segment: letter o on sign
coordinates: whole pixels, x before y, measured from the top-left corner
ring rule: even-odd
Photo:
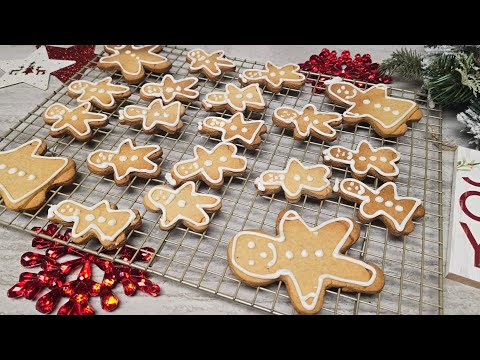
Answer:
[[[468,208],[466,202],[468,198],[472,196],[476,196],[480,197],[480,192],[476,191],[468,191],[464,193],[463,193],[460,198],[459,200],[461,209],[462,209],[464,213],[472,219],[478,222],[480,222],[480,216],[473,214]]]

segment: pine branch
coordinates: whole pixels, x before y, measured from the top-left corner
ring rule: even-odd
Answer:
[[[406,80],[416,80],[423,81],[422,62],[422,56],[414,50],[403,48],[402,49],[394,51],[389,59],[385,60],[380,66],[380,73],[392,76],[397,76]]]
[[[470,144],[474,144],[477,148],[480,148],[480,99],[474,99],[471,103],[469,107],[464,112],[457,114],[457,120],[466,126],[466,131],[474,137],[470,142]]]

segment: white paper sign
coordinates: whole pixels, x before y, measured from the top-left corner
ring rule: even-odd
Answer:
[[[451,220],[451,231],[448,245],[447,264],[446,272],[448,278],[476,287],[480,288],[480,151],[458,147],[456,158],[456,170],[454,174],[453,185]]]

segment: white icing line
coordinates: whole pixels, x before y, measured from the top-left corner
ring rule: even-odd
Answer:
[[[165,175],[165,179],[170,185],[175,186],[177,184],[175,180],[172,176],[171,173],[166,173]]]
[[[272,243],[268,243],[267,247],[268,246],[271,249],[273,257],[272,260],[267,263],[267,266],[270,267],[274,266],[276,264],[277,260],[277,252],[275,247]]]

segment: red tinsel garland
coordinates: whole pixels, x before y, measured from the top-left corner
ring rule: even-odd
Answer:
[[[309,60],[302,64],[299,64],[301,70],[332,76],[372,83],[381,83],[388,84],[392,82],[391,76],[381,75],[379,72],[379,64],[372,62],[370,54],[361,55],[357,53],[352,60],[349,50],[344,50],[339,57],[336,51],[331,51],[325,48],[317,55],[312,55]],[[314,76],[310,73],[306,82],[314,85],[313,93],[321,93],[325,88],[324,81],[329,78]],[[364,87],[363,83],[356,83],[357,86]]]
[[[7,297],[16,298],[24,297],[30,300],[36,299],[44,289],[48,288],[49,292],[37,299],[36,308],[40,313],[50,313],[54,311],[61,297],[66,297],[70,299],[60,307],[57,314],[62,315],[94,315],[94,310],[89,303],[89,297],[100,296],[102,308],[107,311],[113,311],[119,306],[119,298],[111,291],[118,283],[122,284],[126,295],[134,295],[138,289],[152,296],[158,296],[160,292],[160,287],[149,280],[146,272],[113,262],[40,237],[34,237],[32,244],[34,248],[47,250],[45,255],[29,251],[21,256],[21,263],[25,268],[39,267],[43,268],[39,273],[25,272],[20,275],[19,282],[7,291]],[[70,239],[71,230],[66,230],[63,235],[55,234],[58,229],[56,225],[50,223],[45,230],[36,226],[32,230],[38,233],[50,236],[66,241]],[[134,260],[147,262],[151,260],[154,253],[154,249],[146,247],[140,250]],[[92,263],[105,273],[101,284],[91,279],[92,271]],[[131,261],[137,251],[124,246],[121,253],[123,261]],[[66,281],[67,276],[81,266],[81,270],[78,274],[77,279],[72,281]],[[65,255],[71,255],[79,257],[65,262],[60,262],[56,260]]]

